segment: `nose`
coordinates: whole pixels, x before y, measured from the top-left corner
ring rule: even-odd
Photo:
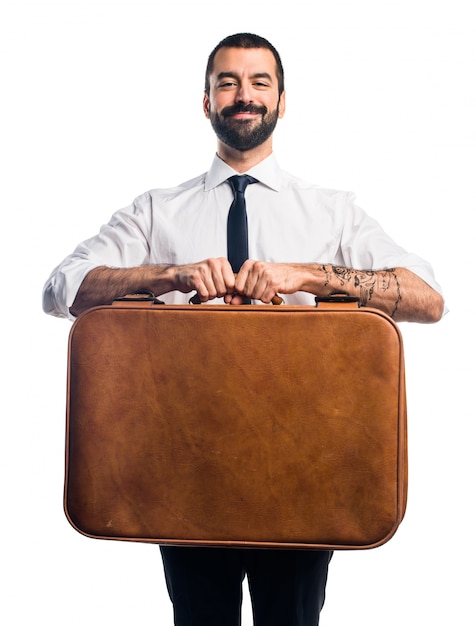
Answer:
[[[236,102],[242,102],[247,104],[252,102],[252,97],[250,87],[248,83],[241,82],[239,88],[236,93]]]

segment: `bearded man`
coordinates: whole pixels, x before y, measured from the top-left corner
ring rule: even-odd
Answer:
[[[361,305],[380,309],[398,321],[437,322],[443,314],[444,301],[429,263],[399,247],[355,202],[354,195],[307,183],[281,170],[272,151],[273,131],[285,112],[284,72],[279,53],[265,38],[242,32],[222,40],[211,53],[207,64],[203,108],[217,137],[217,152],[208,172],[174,188],[153,190],[138,197],[132,205],[115,213],[99,234],[84,242],[53,271],[44,288],[43,305],[47,313],[72,319],[92,306],[111,303],[116,298],[146,289],[168,303],[186,303],[193,291],[201,302],[239,304],[246,302],[269,303],[276,294],[286,294],[286,304],[314,304],[314,298],[343,290],[360,299]],[[255,626],[317,626],[324,599],[331,551],[241,549],[161,546],[168,590],[173,603],[176,626],[239,626],[241,617],[242,582],[247,575]],[[229,216],[230,207],[246,186],[246,211],[247,248],[241,257],[230,253],[235,233],[242,227]],[[246,177],[246,183],[240,191],[236,185]]]

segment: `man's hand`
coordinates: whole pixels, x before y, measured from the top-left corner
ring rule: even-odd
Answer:
[[[293,293],[302,289],[303,270],[305,266],[297,264],[274,263],[252,260],[246,260],[236,277],[234,289],[235,293],[225,295],[225,302],[233,304],[241,304],[243,297],[247,297],[259,300],[268,305],[278,293],[286,294]]]
[[[235,276],[229,262],[226,258],[211,258],[203,261],[186,265],[175,266],[172,268],[174,289],[184,293],[188,293],[195,290],[201,302],[206,302],[213,299],[223,297],[228,295],[230,299],[235,289]]]

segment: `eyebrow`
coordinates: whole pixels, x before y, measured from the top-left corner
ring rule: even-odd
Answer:
[[[225,78],[230,78],[228,77],[239,79],[239,75],[237,73],[230,71],[226,71],[228,72],[220,72],[217,76],[217,80],[221,80]],[[253,79],[259,78],[263,78],[267,79],[272,82],[272,78],[270,74],[266,72],[257,72],[250,77]]]

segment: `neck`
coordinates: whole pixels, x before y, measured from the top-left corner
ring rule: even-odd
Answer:
[[[218,142],[217,154],[222,160],[239,173],[243,173],[259,163],[269,156],[272,152],[272,142],[269,140],[263,144],[249,151],[239,151],[228,146],[219,140]]]

